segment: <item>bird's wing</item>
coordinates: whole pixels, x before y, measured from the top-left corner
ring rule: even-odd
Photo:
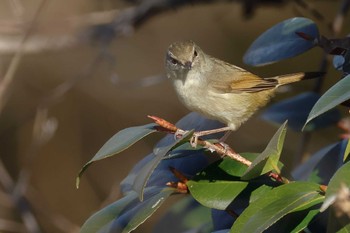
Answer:
[[[275,79],[263,79],[239,67],[226,63],[219,62],[221,63],[216,63],[216,65],[220,64],[219,67],[215,66],[213,67],[217,67],[216,71],[214,72],[215,76],[208,77],[209,85],[211,87],[216,91],[224,93],[238,93],[236,92],[243,93],[241,92],[251,93],[258,92],[275,88],[278,84],[278,81]]]

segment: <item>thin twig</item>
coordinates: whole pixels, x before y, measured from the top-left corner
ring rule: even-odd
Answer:
[[[248,167],[252,165],[252,162],[248,160],[236,152],[226,144],[224,145],[221,143],[212,143],[208,141],[197,138],[196,140],[196,144],[201,146],[207,149],[212,152],[216,151],[215,152],[223,157],[226,156],[247,166]],[[173,124],[159,117],[153,116],[147,116],[160,126],[155,128],[159,131],[166,132],[174,134],[179,134],[179,132],[187,132],[181,129],[180,129]],[[180,180],[180,182],[168,182],[167,185],[172,187],[177,188],[181,191],[181,190],[185,190],[182,184],[186,184],[185,178],[177,175],[177,173],[172,170],[172,171]],[[281,183],[288,183],[290,182],[287,178],[283,177],[279,174],[270,171],[267,175],[277,181]],[[189,141],[193,141],[190,138]]]
[[[20,44],[14,56],[11,61],[9,66],[0,84],[0,114],[2,110],[7,101],[8,97],[10,94],[10,85],[12,84],[15,73],[16,72],[24,53],[23,49],[26,41],[27,41],[33,30],[33,29],[39,18],[40,13],[41,13],[45,6],[47,1],[46,0],[42,0],[37,10],[29,27],[22,37]]]

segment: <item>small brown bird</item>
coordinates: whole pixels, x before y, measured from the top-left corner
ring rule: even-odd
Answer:
[[[176,91],[180,100],[189,110],[197,112],[209,118],[217,120],[228,125],[227,127],[206,131],[199,132],[195,136],[200,136],[218,132],[228,131],[232,131],[236,130],[256,112],[260,108],[267,104],[270,99],[274,94],[276,89],[280,86],[306,79],[318,77],[323,74],[319,72],[312,72],[306,73],[302,72],[267,78],[262,78],[243,69],[215,58],[206,54],[192,41],[174,42],[169,47],[166,56],[166,70],[168,78],[172,79]]]

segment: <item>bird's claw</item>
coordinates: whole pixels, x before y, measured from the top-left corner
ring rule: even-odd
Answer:
[[[219,142],[219,144],[223,147],[224,151],[222,155],[222,157],[226,156],[227,153],[230,148],[229,145],[223,142]]]
[[[180,129],[177,129],[175,133],[174,134],[174,139],[176,140],[180,138],[185,134],[188,132],[188,131]]]
[[[194,148],[196,148],[198,143],[198,138],[199,136],[195,133],[194,133],[191,138],[190,141],[191,146]]]

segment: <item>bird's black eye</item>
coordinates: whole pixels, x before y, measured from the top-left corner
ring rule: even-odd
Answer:
[[[194,57],[197,57],[198,55],[197,51],[195,49],[194,51]]]
[[[171,63],[175,65],[179,64],[178,60],[175,59],[171,57],[170,58]]]

